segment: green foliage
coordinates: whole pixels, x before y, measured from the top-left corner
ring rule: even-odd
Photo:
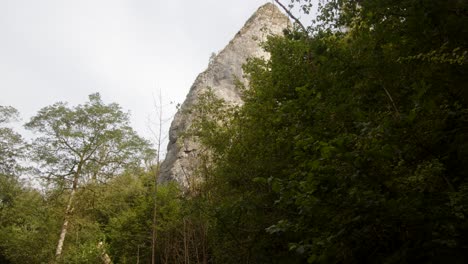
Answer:
[[[128,126],[128,116],[115,104],[104,105],[98,94],[91,95],[88,103],[71,108],[62,102],[42,109],[26,126],[42,134],[34,144],[32,156],[41,166],[43,175],[55,180],[54,187],[43,193],[23,187],[16,177],[20,171],[17,166],[25,148],[21,138],[11,129],[0,130],[0,151],[0,174],[0,260],[12,263],[45,263],[51,259],[68,198],[73,177],[79,177],[67,241],[61,261],[65,263],[99,263],[103,254],[108,254],[115,263],[148,263],[151,259],[153,211],[156,207],[156,256],[159,263],[467,263],[468,203],[468,144],[467,41],[466,4],[462,1],[422,0],[364,0],[360,1],[330,0],[321,2],[319,19],[309,33],[288,30],[283,37],[270,37],[263,47],[271,56],[270,60],[252,59],[243,67],[251,88],[240,87],[245,103],[241,106],[229,106],[210,91],[200,97],[199,104],[190,110],[195,120],[187,136],[195,136],[205,148],[196,171],[201,181],[183,194],[174,184],[154,186],[154,171],[145,172],[138,168],[151,150]],[[18,114],[13,108],[0,107],[0,124]],[[308,13],[311,1],[293,0],[290,4],[299,4]]]
[[[77,173],[82,183],[92,180],[105,181],[113,175],[120,173],[124,169],[132,166],[138,168],[141,162],[150,157],[144,156],[149,153],[149,142],[139,137],[129,125],[129,116],[121,110],[120,106],[114,103],[105,106],[98,94],[91,94],[87,103],[71,108],[64,103],[60,102],[42,109],[24,126],[42,135],[34,140],[32,155],[33,160],[38,163],[45,177],[50,180],[54,180],[57,184],[66,186],[70,184]]]
[[[11,178],[3,177],[0,174],[0,193],[2,196],[0,199],[0,255],[7,259],[9,263],[46,263],[52,255],[55,242],[56,233],[60,225],[60,220],[49,201],[44,200],[42,196],[38,191],[26,188],[22,188],[20,183]]]
[[[196,120],[194,134],[211,151],[199,172],[207,179],[201,199],[212,222],[211,236],[215,261],[221,263],[427,263],[465,263],[467,242],[463,234],[468,233],[466,218],[468,135],[467,127],[468,109],[466,54],[468,45],[463,35],[467,29],[466,8],[461,1],[340,1],[323,1],[321,8],[320,22],[310,37],[298,32],[286,32],[286,37],[272,37],[263,46],[271,55],[271,60],[253,59],[244,67],[250,79],[250,89],[244,92],[245,104],[239,109],[233,109],[215,100],[201,100],[196,109],[204,109],[209,112]]]
[[[0,130],[2,153],[14,153],[2,156],[0,179],[0,261],[7,263],[47,263],[54,258],[55,247],[64,219],[68,220],[67,235],[62,254],[56,263],[100,263],[106,253],[115,263],[151,263],[153,219],[153,209],[156,205],[156,257],[159,262],[180,262],[207,258],[206,232],[199,214],[191,207],[191,203],[185,200],[175,183],[155,187],[154,176],[159,168],[142,168],[143,162],[150,163],[154,155],[147,142],[136,135],[129,125],[128,117],[117,104],[104,105],[98,94],[93,94],[87,103],[70,108],[64,103],[58,103],[44,108],[25,126],[41,134],[34,142],[30,158],[39,164],[40,173],[53,183],[41,191],[25,188],[18,178],[20,170],[14,169],[26,149],[20,136],[9,128]],[[10,120],[18,113],[12,108],[1,108],[1,122]],[[70,204],[72,209],[64,210]]]
[[[103,253],[108,254],[115,263],[151,263],[151,242],[153,199],[153,172],[142,173],[138,175],[130,173],[115,176],[105,184],[88,184],[79,189],[75,196],[75,204],[62,257],[57,263],[101,263]],[[0,255],[6,263],[47,263],[53,258],[58,234],[64,217],[63,209],[69,197],[58,188],[42,194],[35,190],[23,188],[20,183],[10,178],[0,178],[0,192],[2,196],[0,211]],[[200,229],[202,222],[199,214],[188,200],[183,199],[176,183],[157,186],[157,260],[161,262],[177,263],[185,259],[185,246],[187,250],[187,257],[193,261],[209,257],[202,249],[205,234]],[[197,249],[200,253],[194,254]]]
[[[0,106],[0,124],[6,123],[18,119],[19,113],[16,109],[10,106]]]
[[[66,254],[63,257],[60,263],[74,263],[78,264],[95,263],[102,263],[101,257],[102,253],[102,249],[98,247],[99,241],[95,240],[86,240],[82,243],[78,244],[74,247],[66,250]]]
[[[101,186],[98,191],[102,197],[97,201],[94,215],[98,215],[98,220],[104,228],[109,248],[109,253],[115,262],[122,263],[135,263],[138,258],[142,263],[150,262],[151,250],[151,245],[152,193],[151,174],[144,174],[140,176],[130,174],[126,174],[112,180],[107,186]]]
[[[23,169],[19,164],[19,161],[25,157],[24,153],[26,149],[26,146],[23,139],[20,134],[16,132],[11,128],[7,127],[3,127],[5,123],[12,121],[17,120],[19,115],[18,111],[12,107],[6,106],[0,106],[0,125],[3,125],[0,128],[0,174],[5,175],[14,176],[18,176]]]

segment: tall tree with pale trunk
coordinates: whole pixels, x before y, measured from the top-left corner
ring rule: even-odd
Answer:
[[[96,93],[89,96],[89,101],[82,105],[70,108],[67,104],[59,102],[41,109],[25,126],[29,129],[40,134],[33,143],[32,158],[37,164],[42,176],[55,187],[69,190],[64,219],[57,245],[55,254],[57,261],[61,257],[64,243],[68,228],[74,208],[74,197],[78,188],[84,184],[104,182],[111,177],[140,164],[146,159],[150,157],[152,152],[147,141],[139,137],[129,124],[129,114],[122,111],[119,105],[112,103],[107,105],[102,102],[100,95]]]

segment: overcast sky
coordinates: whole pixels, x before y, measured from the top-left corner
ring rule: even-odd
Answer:
[[[222,49],[255,11],[260,6],[270,1],[262,0],[110,0],[0,0],[0,105],[11,105],[19,110],[24,123],[41,108],[59,101],[64,101],[74,105],[86,102],[88,94],[99,92],[106,103],[115,102],[131,112],[133,127],[142,135],[149,139],[148,118],[153,115],[153,97],[157,98],[160,89],[165,105],[176,102],[164,108],[166,116],[174,115],[175,103],[182,103],[195,77],[206,68],[211,53]]]

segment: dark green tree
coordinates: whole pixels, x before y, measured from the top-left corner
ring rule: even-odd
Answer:
[[[56,205],[53,201],[46,200],[40,192],[34,189],[23,187],[18,181],[14,181],[10,178],[0,178],[0,193],[2,197],[0,201],[0,255],[5,259],[0,258],[2,263],[45,263],[53,256],[54,242],[56,239],[56,229],[59,228],[62,214],[58,213]]]
[[[196,109],[207,110],[209,114],[198,118],[194,133],[210,151],[206,169],[199,172],[206,177],[207,209],[214,221],[213,232],[215,258],[222,263],[304,263],[463,263],[467,261],[466,248],[468,243],[464,235],[467,231],[467,171],[468,136],[467,123],[467,43],[463,33],[467,31],[466,4],[462,1],[338,1],[323,1],[318,23],[312,32],[285,31],[285,37],[272,37],[264,46],[271,55],[271,60],[253,59],[245,67],[251,86],[244,94],[245,104],[236,111],[221,111],[215,100],[202,101]]]

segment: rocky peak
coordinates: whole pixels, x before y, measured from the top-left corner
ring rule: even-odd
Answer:
[[[190,139],[180,137],[190,126],[192,122],[192,118],[188,115],[183,113],[197,102],[199,95],[211,88],[215,95],[232,104],[242,104],[240,93],[235,84],[236,79],[242,82],[247,83],[243,75],[242,65],[251,57],[266,57],[270,56],[260,47],[260,43],[266,40],[268,35],[275,35],[282,34],[283,30],[291,24],[289,20],[273,3],[269,3],[262,6],[250,17],[242,28],[222,51],[217,54],[210,62],[207,69],[197,77],[188,94],[184,102],[172,121],[169,133],[169,140],[166,157],[161,166],[160,182],[165,182],[174,180],[185,187],[189,186],[193,170],[197,162],[197,158],[199,147],[197,143]]]

